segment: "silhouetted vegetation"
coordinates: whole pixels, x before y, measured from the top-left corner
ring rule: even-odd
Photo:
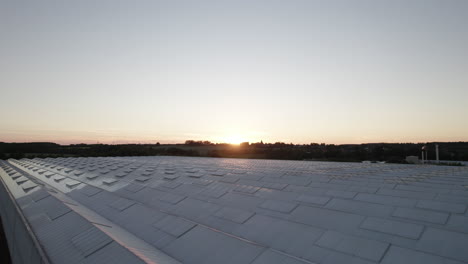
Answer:
[[[215,145],[215,144],[209,141],[200,141],[190,140],[186,140],[185,143],[185,145],[194,146],[202,146]]]
[[[316,143],[298,145],[280,142],[272,143],[251,143],[245,142],[239,145],[223,144],[216,144],[209,141],[200,141],[188,140],[183,144],[126,144],[118,145],[96,144],[84,144],[62,145],[51,143],[0,143],[0,159],[14,158],[18,159],[22,158],[47,157],[86,157],[109,156],[153,156],[160,155],[244,158],[295,160],[345,161],[384,161],[394,163],[405,163],[406,156],[420,156],[422,146],[426,145],[429,150],[429,159],[435,160],[435,143],[387,143],[353,144],[336,145],[332,144]],[[439,144],[440,160],[447,161],[468,161],[468,142],[448,142]]]

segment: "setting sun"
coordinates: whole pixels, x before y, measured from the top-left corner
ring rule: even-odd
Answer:
[[[247,140],[245,138],[238,135],[230,135],[232,136],[225,137],[223,141],[226,143],[233,144],[239,144],[243,142],[246,142]]]

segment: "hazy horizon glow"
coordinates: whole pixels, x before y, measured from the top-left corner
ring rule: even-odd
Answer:
[[[3,1],[0,10],[0,96],[0,141],[9,142],[48,141],[64,144],[77,143],[181,143],[188,139],[218,142],[251,141],[309,143],[314,142],[335,143],[468,141],[468,15],[468,1],[403,0],[385,1],[366,0],[292,1],[267,0],[247,1],[204,0],[196,1],[47,1]]]

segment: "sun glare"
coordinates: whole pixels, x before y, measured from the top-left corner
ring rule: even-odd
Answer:
[[[243,142],[244,142],[248,141],[244,138],[240,136],[236,135],[232,135],[227,137],[226,137],[224,141],[226,142],[224,143],[235,144],[239,144]]]

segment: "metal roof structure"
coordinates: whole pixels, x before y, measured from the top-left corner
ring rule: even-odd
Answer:
[[[468,168],[443,166],[259,160],[179,157],[116,157],[112,158],[58,158],[10,160],[0,164],[0,212],[11,254],[14,263],[220,263],[285,264],[318,263],[328,264],[415,263],[468,263]]]

